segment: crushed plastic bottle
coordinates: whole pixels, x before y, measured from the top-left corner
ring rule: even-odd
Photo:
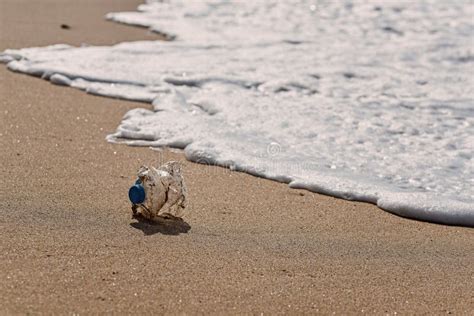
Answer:
[[[140,216],[150,220],[156,220],[162,217],[176,217],[181,218],[184,214],[184,209],[186,206],[186,201],[187,191],[179,162],[174,161],[170,161],[158,168],[143,166],[138,170],[138,179],[135,183],[129,190],[129,198],[132,203],[132,210],[135,217]]]

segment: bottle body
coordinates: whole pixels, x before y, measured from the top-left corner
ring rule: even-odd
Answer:
[[[135,216],[141,216],[150,220],[155,220],[160,217],[183,217],[186,204],[187,191],[181,171],[180,164],[175,161],[171,161],[158,168],[143,166],[138,170],[138,182],[134,185],[143,187],[144,198],[140,199],[141,188],[135,188],[136,196],[140,197],[134,200],[130,199],[132,202],[132,209]]]

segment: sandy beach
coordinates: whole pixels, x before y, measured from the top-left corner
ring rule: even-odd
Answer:
[[[301,190],[290,189],[287,185],[220,168],[187,162],[181,153],[106,143],[105,137],[114,131],[127,110],[150,105],[93,96],[74,89],[57,86],[41,79],[10,72],[3,65],[0,69],[0,171],[0,228],[2,232],[0,244],[0,291],[2,298],[0,314],[163,314],[360,314],[471,314],[474,308],[474,229],[432,224],[397,217],[369,204],[342,200]],[[74,45],[89,44],[112,44],[124,41],[159,39],[145,29],[126,26],[106,21],[103,17],[107,12],[134,10],[141,0],[72,1],[50,0],[46,1],[0,0],[0,50],[63,43]],[[182,225],[148,225],[132,219],[127,192],[141,164],[158,165],[169,160],[182,161],[189,192],[188,212]]]

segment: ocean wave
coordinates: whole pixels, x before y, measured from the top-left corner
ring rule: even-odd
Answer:
[[[367,201],[400,216],[446,224],[474,226],[474,169],[473,165],[474,127],[472,36],[474,32],[472,3],[460,1],[440,2],[397,3],[356,1],[308,3],[304,1],[228,2],[161,2],[149,1],[136,12],[111,13],[106,18],[123,23],[143,26],[167,34],[172,41],[147,41],[123,43],[113,46],[72,47],[64,45],[4,51],[0,57],[10,69],[48,79],[57,84],[70,86],[98,95],[152,103],[153,110],[135,109],[126,114],[116,132],[108,137],[109,141],[141,146],[183,148],[188,159],[202,163],[215,164],[286,183],[295,188],[302,188],[351,200]]]

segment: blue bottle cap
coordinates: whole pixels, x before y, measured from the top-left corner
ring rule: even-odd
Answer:
[[[129,188],[129,197],[130,201],[134,204],[138,204],[143,203],[143,202],[145,199],[145,191],[143,186],[137,180],[136,184]]]

